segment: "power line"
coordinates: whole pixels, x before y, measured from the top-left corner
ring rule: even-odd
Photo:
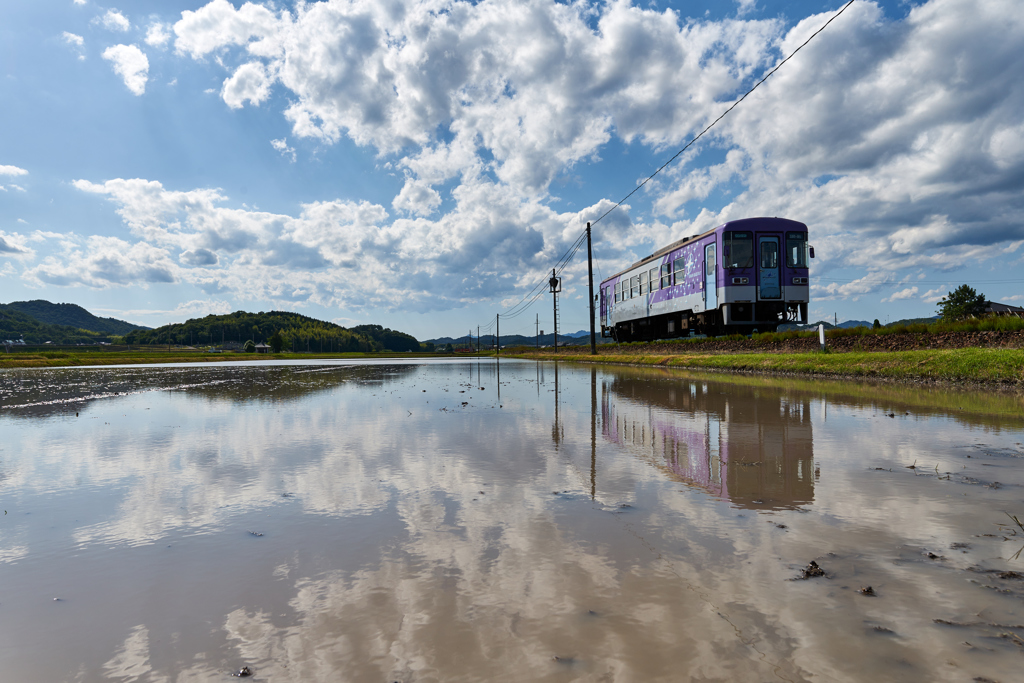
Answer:
[[[713,121],[649,176],[595,220],[591,221],[591,227],[605,218],[674,161],[734,109],[761,85],[851,6],[857,0],[850,0],[845,5],[800,45],[773,68]],[[539,298],[544,290],[537,291],[547,280],[541,279],[522,299],[501,315],[509,319],[515,318],[530,308]],[[555,265],[555,274],[561,273],[582,245],[586,236],[585,229]]]
[[[734,109],[740,103],[794,56],[846,10],[856,0],[850,0],[843,7],[788,56],[772,69],[742,96],[737,100],[717,118],[642,182],[603,214],[591,223],[595,225],[617,208],[670,164]]]
[[[879,280],[859,279],[848,280],[844,279],[822,278],[815,278],[816,282],[844,283],[885,284],[897,286],[905,285],[924,284],[948,284],[953,279],[939,280],[925,280],[903,281],[896,281],[884,279]],[[980,280],[970,279],[971,284],[1015,284],[1024,283],[1024,279],[1010,279]]]

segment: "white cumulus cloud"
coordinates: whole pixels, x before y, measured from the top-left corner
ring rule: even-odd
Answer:
[[[265,66],[259,62],[251,62],[240,67],[224,82],[221,94],[223,100],[229,107],[237,109],[243,107],[246,101],[257,106],[269,96],[272,80]]]
[[[11,165],[0,165],[0,175],[11,176],[18,176],[27,175],[28,171],[19,167]]]
[[[109,9],[103,14],[95,17],[89,22],[93,25],[102,27],[107,30],[117,32],[128,32],[131,28],[131,23],[123,13],[116,9]]]
[[[291,136],[332,144],[344,138],[369,148],[406,179],[387,211],[381,204],[324,199],[287,215],[227,207],[229,199],[210,189],[174,191],[148,180],[80,181],[79,188],[109,196],[137,238],[166,249],[179,277],[208,289],[261,291],[273,300],[349,301],[399,306],[456,306],[491,295],[512,296],[572,243],[582,226],[636,185],[635,166],[621,179],[622,194],[594,197],[571,210],[552,195],[552,186],[601,161],[610,140],[627,146],[653,170],[836,13],[834,9],[788,23],[782,18],[758,19],[757,2],[738,0],[736,17],[710,21],[623,2],[418,1],[332,0],[287,5],[215,0],[183,13],[173,27],[176,53],[227,69],[219,94],[227,108],[280,105]],[[830,299],[912,290],[900,274],[1006,257],[1002,248],[1024,241],[1024,79],[1024,19],[1017,0],[923,0],[893,19],[874,1],[856,2],[677,162],[597,226],[598,248],[610,272],[661,243],[740,217],[777,214],[806,222],[817,247],[815,297]],[[387,279],[402,284],[390,292],[359,292],[354,283]],[[295,151],[284,136],[270,144],[292,159]],[[828,272],[838,265],[858,272],[830,281]],[[134,70],[141,94],[147,70]],[[394,263],[416,264],[398,275]]]
[[[416,181],[408,178],[399,195],[393,201],[393,207],[400,211],[413,214],[426,216],[434,212],[441,203],[441,198],[438,192],[425,183]]]
[[[80,47],[84,46],[84,37],[70,32],[65,31],[62,33],[62,37],[65,43],[75,46]]]
[[[62,39],[65,43],[73,48],[78,54],[78,58],[81,62],[85,60],[84,47],[84,37],[70,32],[64,31],[62,34]]]
[[[151,23],[147,30],[145,41],[148,45],[155,47],[161,47],[167,44],[171,38],[170,27],[166,24],[158,22]]]
[[[281,139],[272,139],[270,142],[274,149],[281,153],[281,155],[289,158],[294,163],[296,160],[296,150],[288,145],[286,137]]]
[[[101,17],[97,17],[93,22],[98,23],[108,30],[122,32],[126,32],[131,28],[131,24],[127,18],[117,9],[110,9]]]
[[[149,61],[145,53],[135,45],[125,45],[121,44],[109,47],[102,54],[104,59],[112,62],[114,71],[123,78],[125,84],[132,93],[138,96],[144,94],[148,77]]]
[[[891,295],[880,300],[882,303],[886,303],[901,300],[911,299],[916,297],[919,291],[919,287],[913,286],[915,287],[906,288],[894,293]]]

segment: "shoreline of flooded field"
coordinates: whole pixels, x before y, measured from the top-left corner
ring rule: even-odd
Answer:
[[[0,665],[17,680],[219,680],[247,665],[258,679],[443,681],[458,678],[505,680],[914,680],[1013,679],[1022,657],[1024,578],[1024,534],[1007,515],[1024,516],[1024,422],[1018,397],[996,394],[688,373],[672,370],[482,359],[473,361],[180,368],[8,371],[0,398],[0,553]],[[824,575],[804,571],[813,560]]]

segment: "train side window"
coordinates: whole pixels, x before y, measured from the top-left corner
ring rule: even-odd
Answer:
[[[621,302],[621,282],[616,282],[615,285],[614,302]]]
[[[653,292],[658,289],[658,272],[657,268],[649,270],[649,275],[648,279],[649,283],[649,291]]]
[[[679,258],[674,261],[674,284],[679,285],[683,284],[685,280],[685,262],[684,258]]]
[[[647,293],[647,272],[641,272],[639,276],[639,294],[643,295]]]
[[[634,276],[630,278],[631,292],[631,298],[639,296],[639,276]]]
[[[664,289],[671,285],[671,265],[667,263],[661,266],[661,288]]]
[[[791,232],[786,234],[786,246],[787,266],[793,268],[807,268],[807,234],[800,232]]]
[[[726,232],[724,242],[724,267],[729,268],[751,268],[754,262],[753,247],[753,236],[751,232]]]

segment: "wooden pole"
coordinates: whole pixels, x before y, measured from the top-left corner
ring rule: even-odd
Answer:
[[[590,334],[591,355],[597,355],[594,316],[595,312],[594,307],[594,289],[591,240],[591,225],[588,221],[586,229],[587,236],[588,258],[589,294]]]

